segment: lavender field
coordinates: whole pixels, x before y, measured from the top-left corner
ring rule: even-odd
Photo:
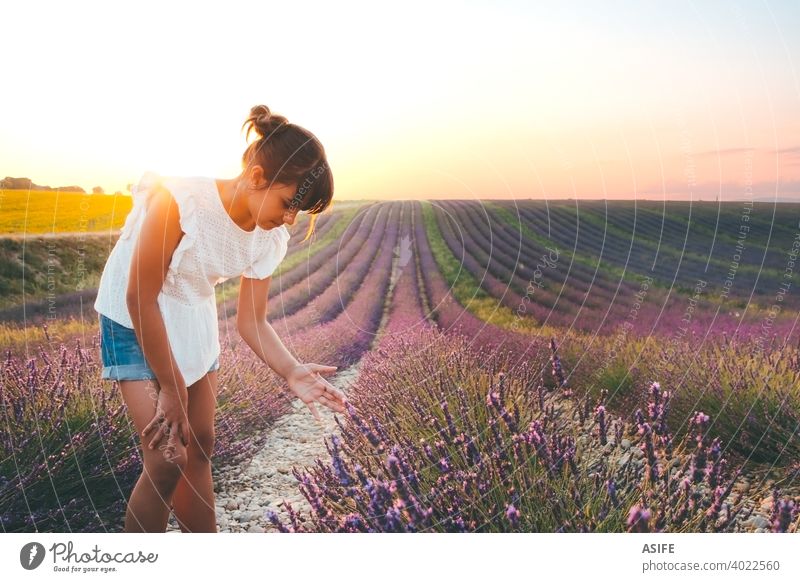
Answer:
[[[295,227],[288,255],[271,284],[268,320],[297,358],[346,368],[359,362],[359,375],[348,391],[348,412],[337,416],[338,430],[315,465],[294,467],[296,486],[313,510],[306,518],[287,505],[287,517],[268,513],[275,532],[800,532],[800,340],[796,262],[800,247],[800,204],[686,203],[681,202],[493,201],[367,202],[320,216],[314,237],[303,243],[304,224]],[[127,497],[142,468],[138,444],[116,384],[101,382],[96,314],[70,307],[53,316],[2,323],[2,382],[0,386],[0,520],[3,532],[78,532],[121,531]],[[214,471],[249,461],[275,421],[289,411],[290,401],[279,378],[248,349],[235,332],[236,284],[229,280],[218,293],[221,349]]]

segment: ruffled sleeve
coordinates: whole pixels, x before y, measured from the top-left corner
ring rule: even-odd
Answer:
[[[148,171],[143,174],[138,183],[131,188],[133,202],[133,206],[126,219],[120,232],[120,239],[128,239],[132,233],[136,231],[139,224],[145,215],[149,199],[155,188],[163,179],[160,175],[152,171]]]
[[[198,190],[178,179],[164,178],[162,182],[165,188],[169,190],[178,208],[180,227],[184,234],[174,251],[166,277],[167,281],[174,283],[183,257],[189,249],[196,244],[199,231],[199,211]]]
[[[272,275],[276,269],[283,260],[288,250],[288,242],[290,234],[284,225],[269,231],[271,235],[265,249],[251,265],[242,273],[244,277],[254,279],[264,279]]]

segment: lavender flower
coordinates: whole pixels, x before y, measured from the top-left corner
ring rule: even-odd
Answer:
[[[770,519],[770,528],[772,532],[780,533],[787,532],[790,525],[798,512],[793,500],[785,499],[779,499],[779,492],[776,487],[773,491],[773,496],[772,511]]]
[[[628,531],[634,533],[646,533],[650,531],[649,526],[649,522],[651,515],[650,510],[635,504],[630,510],[627,521]]]
[[[557,346],[554,338],[551,338],[550,345],[552,353],[551,359],[552,371],[553,376],[556,378],[558,387],[565,387],[567,383],[566,379],[565,379],[561,362],[557,352]]]
[[[515,508],[513,504],[508,504],[506,510],[506,516],[513,528],[517,526],[519,522],[520,512]]]

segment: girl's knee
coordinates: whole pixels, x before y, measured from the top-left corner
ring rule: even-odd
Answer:
[[[188,449],[188,456],[191,462],[210,462],[215,443],[215,435],[213,430],[209,431],[192,432],[190,440],[190,445]]]
[[[187,455],[187,449],[180,444],[178,450],[174,451],[164,446],[145,452],[144,469],[158,490],[168,491],[172,489],[177,483],[185,469],[188,462]]]

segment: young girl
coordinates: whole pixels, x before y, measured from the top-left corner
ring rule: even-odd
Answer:
[[[183,532],[217,532],[210,458],[213,451],[219,345],[215,285],[231,277],[241,276],[236,329],[254,352],[286,381],[291,392],[303,401],[319,421],[315,402],[342,413],[345,396],[321,376],[334,373],[336,367],[299,362],[291,355],[266,319],[271,276],[287,252],[289,233],[285,224],[293,224],[299,210],[316,216],[331,204],[334,184],[323,147],[313,134],[260,105],[252,108],[244,127],[260,136],[244,151],[241,175],[229,180],[200,177],[163,177],[147,171],[133,190],[134,203],[104,269],[94,307],[99,314],[103,379],[117,380],[134,426],[141,437],[144,468],[128,502],[124,531],[165,532],[171,506]]]

